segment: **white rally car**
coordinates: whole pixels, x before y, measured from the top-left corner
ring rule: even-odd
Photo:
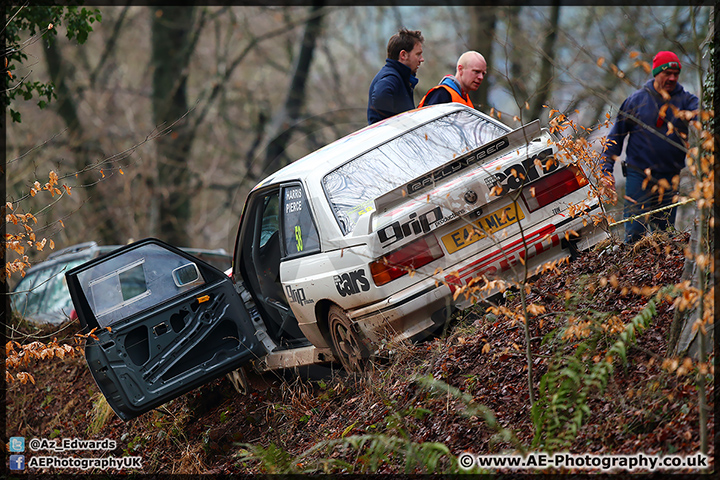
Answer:
[[[94,378],[118,416],[128,420],[216,377],[249,365],[259,371],[338,361],[347,369],[359,370],[382,339],[421,338],[441,328],[453,312],[474,300],[453,293],[474,278],[516,278],[530,269],[590,247],[606,236],[605,230],[568,213],[572,204],[587,203],[587,213],[598,213],[602,206],[588,195],[590,184],[580,168],[556,160],[554,138],[535,121],[516,130],[461,104],[444,104],[406,112],[346,136],[276,172],[255,187],[248,196],[240,222],[231,277],[184,252],[152,238],[137,242],[71,270],[66,277],[82,327],[91,332],[84,351]]]

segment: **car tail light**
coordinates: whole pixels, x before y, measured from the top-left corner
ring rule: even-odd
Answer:
[[[581,188],[589,183],[581,169],[574,165],[571,165],[556,172],[533,183],[523,190],[522,196],[526,203],[530,212],[537,210]]]
[[[444,256],[444,254],[435,236],[431,234],[412,242],[378,259],[370,264],[370,268],[374,282],[377,286],[381,286],[429,263]]]

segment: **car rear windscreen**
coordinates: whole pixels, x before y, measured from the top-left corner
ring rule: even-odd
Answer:
[[[353,230],[360,216],[374,210],[374,199],[415,178],[448,162],[457,156],[461,155],[509,132],[509,128],[504,128],[481,117],[466,111],[460,111],[442,117],[411,130],[357,157],[326,175],[323,180],[323,186],[333,212],[343,233],[347,235]]]

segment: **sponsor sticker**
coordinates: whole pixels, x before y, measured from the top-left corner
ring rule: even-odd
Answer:
[[[486,145],[470,152],[444,165],[430,173],[414,180],[406,185],[405,189],[408,194],[413,194],[477,163],[498,152],[507,148],[510,144],[508,137],[507,136],[497,139]]]
[[[301,306],[314,303],[314,299],[307,299],[303,288],[292,289],[292,286],[288,285],[284,288],[286,288],[286,294],[289,302],[298,304]]]
[[[366,276],[364,268],[354,271],[333,276],[337,292],[343,297],[360,293],[361,291],[365,292],[370,290],[370,284]]]

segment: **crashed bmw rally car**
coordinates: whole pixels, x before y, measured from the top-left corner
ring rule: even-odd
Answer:
[[[591,246],[606,236],[603,230],[568,214],[570,205],[586,201],[588,213],[599,213],[599,201],[588,198],[589,182],[578,167],[553,160],[556,147],[550,134],[535,121],[516,130],[461,104],[445,104],[406,112],[346,136],[272,174],[251,191],[243,211],[235,247],[232,278],[184,252],[157,240],[147,239],[122,248],[105,258],[93,260],[67,273],[68,285],[83,328],[93,332],[85,347],[86,357],[94,378],[120,418],[129,419],[219,376],[249,365],[259,371],[338,361],[347,369],[358,370],[383,338],[420,338],[442,327],[454,310],[467,306],[473,299],[453,293],[474,278],[518,277],[526,264],[531,269]]]

